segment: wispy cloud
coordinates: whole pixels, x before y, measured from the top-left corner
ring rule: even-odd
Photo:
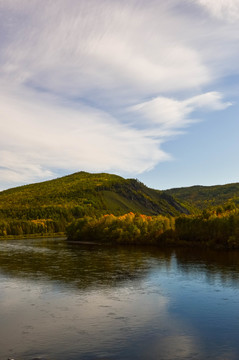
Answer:
[[[15,183],[35,181],[78,170],[109,171],[132,174],[139,173],[153,168],[158,162],[170,159],[161,146],[170,136],[179,132],[194,121],[194,111],[224,110],[230,103],[223,100],[223,94],[211,88],[215,79],[230,72],[224,65],[225,55],[218,44],[222,31],[219,24],[206,23],[202,25],[206,15],[198,12],[198,7],[213,13],[218,9],[216,3],[199,0],[191,3],[175,0],[164,2],[134,0],[128,1],[91,0],[87,1],[45,0],[20,1],[12,0],[0,0],[0,29],[1,37],[0,74],[1,78],[0,93],[0,129],[0,173],[5,187]],[[237,69],[236,54],[233,45],[237,35],[237,24],[228,25],[222,41],[227,44],[231,68]],[[231,0],[228,12],[236,12],[237,2]],[[219,50],[214,54],[213,45]]]
[[[26,181],[31,181],[55,174],[59,169],[76,171],[80,168],[97,171],[106,170],[126,172],[137,172],[146,170],[152,167],[159,161],[167,158],[166,154],[160,149],[158,141],[150,139],[143,131],[120,123],[114,118],[102,110],[97,110],[81,104],[75,108],[67,108],[55,102],[48,104],[37,99],[29,103],[25,100],[13,97],[3,99],[2,107],[5,121],[0,124],[1,139],[0,152],[1,165],[8,171],[3,170],[6,179],[20,181],[25,177]]]
[[[239,19],[239,1],[237,0],[196,0],[199,4],[205,8],[211,15],[219,19],[224,20],[231,21],[235,21]]]
[[[144,124],[145,131],[148,130],[148,134],[152,137],[160,138],[162,142],[167,140],[170,136],[182,133],[182,129],[199,120],[193,117],[193,113],[200,111],[221,110],[226,109],[227,107],[233,105],[229,102],[224,102],[220,93],[216,92],[210,92],[179,101],[173,98],[159,97],[153,99],[131,107],[132,114],[136,114],[138,121]]]

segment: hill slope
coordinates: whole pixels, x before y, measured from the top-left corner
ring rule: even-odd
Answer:
[[[100,174],[92,174],[84,172],[80,172],[74,174],[53,180],[19,187],[0,192],[0,219],[15,219],[24,220],[39,219],[48,219],[69,221],[75,217],[80,217],[86,215],[98,215],[108,213],[119,215],[130,211],[143,213],[148,215],[163,214],[177,215],[181,213],[188,213],[188,210],[184,207],[170,195],[160,191],[151,189],[134,179],[125,179],[119,176],[102,173]]]
[[[239,206],[239,183],[234,183],[230,184],[211,186],[197,186],[177,188],[166,190],[165,193],[172,196],[189,209],[193,212],[197,211],[198,209],[203,210],[211,207],[215,207],[227,204],[234,203]]]
[[[139,213],[147,215],[167,215],[176,216],[182,214],[197,213],[204,209],[234,203],[239,206],[239,183],[214,186],[196,186],[184,188],[179,188],[162,191],[151,189],[135,179],[125,179],[119,176],[105,173],[95,174],[80,172],[53,180],[14,188],[0,192],[0,236],[40,233],[53,233],[65,231],[67,225],[75,219],[85,216],[98,216],[105,214],[121,215],[130,212]]]

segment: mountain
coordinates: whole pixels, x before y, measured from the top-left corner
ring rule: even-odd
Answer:
[[[105,173],[93,174],[85,172],[80,172],[57,179],[18,187],[0,192],[0,236],[64,232],[67,225],[75,219],[85,216],[98,216],[106,214],[120,215],[131,212],[149,215],[166,215],[177,216],[181,214],[196,214],[205,209],[223,206],[224,208],[234,206],[239,207],[239,183],[214,186],[197,186],[178,188],[162,191],[151,189],[135,179],[125,179],[119,176]]]
[[[116,215],[120,215],[131,211],[142,213],[147,215],[168,214],[173,216],[188,212],[187,208],[183,206],[170,195],[162,191],[150,189],[140,182],[134,179],[125,179],[119,176],[104,173],[96,174],[92,174],[85,172],[80,172],[53,180],[14,188],[0,192],[0,220],[17,220],[22,221],[46,219],[60,222],[62,224],[68,223],[75,218],[87,215],[91,216],[112,213]]]
[[[217,207],[218,206],[229,206],[230,204],[234,204],[239,205],[239,183],[234,183],[230,184],[211,186],[197,186],[177,188],[171,189],[163,192],[173,197],[179,201],[182,205],[186,207],[192,212],[196,212],[200,210]]]

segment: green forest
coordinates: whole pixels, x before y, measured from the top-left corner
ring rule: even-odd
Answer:
[[[172,196],[180,202],[185,204],[194,213],[204,209],[212,209],[218,206],[233,203],[235,203],[238,207],[239,203],[239,183],[232,183],[232,184],[209,186],[196,186],[177,188],[166,190],[165,193]]]
[[[79,241],[122,244],[160,245],[169,246],[175,245],[194,246],[203,246],[221,248],[239,248],[239,208],[234,208],[224,209],[220,207],[216,210],[210,211],[204,211],[199,215],[183,215],[176,217],[157,215],[159,216],[148,216],[139,214],[129,213],[122,216],[106,215],[97,218],[85,217],[75,221],[68,226],[67,231],[68,240],[75,241]]]
[[[21,236],[25,234],[39,234],[44,235],[58,233],[64,233],[68,224],[77,219],[86,216],[91,216],[99,217],[104,214],[111,213],[115,215],[122,215],[131,211],[149,215],[159,215],[157,214],[176,216],[182,213],[188,214],[189,210],[171,196],[162,191],[151,189],[147,187],[136,179],[125,179],[120,176],[102,173],[98,174],[92,174],[84,172],[78,173],[53,180],[19,187],[0,192],[0,236]]]
[[[84,217],[84,218],[74,221],[67,229],[67,235],[69,240],[91,241],[102,242],[137,244],[154,244],[167,232],[174,228],[175,217],[157,215],[159,216],[149,216],[130,212],[121,216],[116,216],[112,214],[108,215],[104,215],[99,218]]]
[[[151,189],[135,179],[125,179],[119,176],[105,173],[95,174],[80,172],[53,180],[14,188],[0,192],[0,238],[30,236],[48,236],[60,234],[67,234],[69,240],[139,244],[201,244],[209,246],[238,247],[239,229],[239,183],[208,187],[198,186],[174,189],[163,191]]]

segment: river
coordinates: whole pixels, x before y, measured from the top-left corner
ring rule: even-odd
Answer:
[[[0,359],[31,360],[36,358],[50,360],[133,360],[172,360],[190,359],[239,360],[239,252],[181,248],[175,249],[164,249],[141,247],[118,247],[68,244],[62,239],[9,240],[0,242]]]

